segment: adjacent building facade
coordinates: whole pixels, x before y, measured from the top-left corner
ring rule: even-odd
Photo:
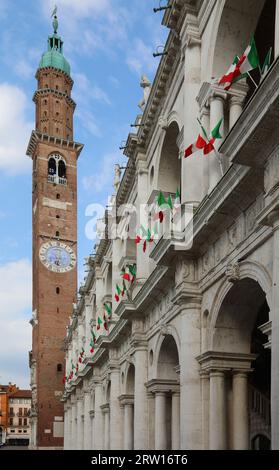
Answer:
[[[17,389],[14,393],[10,395],[8,403],[8,420],[6,442],[10,445],[29,445],[30,439],[30,417],[29,419],[31,408],[31,390],[23,390]]]
[[[31,406],[31,390],[21,390],[14,384],[9,383],[8,385],[0,385],[0,444],[21,445],[28,445],[30,438],[30,427],[29,418]]]
[[[73,119],[75,104],[71,97],[73,82],[70,71],[70,66],[63,54],[63,41],[57,32],[58,22],[56,14],[53,23],[54,33],[48,37],[48,47],[41,60],[36,75],[38,86],[33,98],[36,108],[36,127],[32,133],[26,154],[33,160],[33,200],[32,204],[33,226],[33,312],[31,322],[33,330],[32,349],[29,360],[31,372],[32,406],[30,417],[32,431],[30,449],[54,449],[63,447],[63,406],[60,401],[63,391],[64,361],[63,342],[69,314],[76,297],[77,281],[76,259],[77,243],[77,160],[83,146],[73,141]]]

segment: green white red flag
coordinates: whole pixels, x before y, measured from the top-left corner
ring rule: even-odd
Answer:
[[[259,58],[257,49],[254,38],[252,35],[248,46],[241,57],[239,58],[236,56],[232,64],[226,74],[221,77],[219,81],[219,85],[223,85],[225,90],[228,91],[234,82],[238,81],[239,79],[247,76],[246,74],[260,66]]]
[[[199,120],[198,121],[200,124],[205,137],[204,139],[200,134],[199,134],[198,138],[195,144],[190,145],[185,151],[185,158],[187,158],[193,154],[194,153],[200,150],[203,150],[203,154],[206,155],[210,154],[215,149],[214,146],[215,142],[217,139],[221,139],[222,137],[220,133],[220,130],[223,120],[224,119],[220,119],[220,120],[211,132],[211,136],[209,139],[208,137],[205,129],[204,128],[201,124]]]
[[[122,292],[118,284],[116,285],[116,289],[115,298],[116,302],[119,302],[121,293]]]
[[[98,315],[97,324],[97,330],[99,330],[102,324],[102,321],[100,317]]]

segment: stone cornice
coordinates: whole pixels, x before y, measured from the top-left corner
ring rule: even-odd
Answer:
[[[130,321],[134,319],[143,318],[147,313],[147,307],[153,304],[156,297],[156,292],[158,292],[158,295],[162,295],[162,289],[168,285],[170,277],[170,271],[168,267],[164,266],[157,266],[136,295],[132,302],[122,301],[117,307],[115,313],[122,319],[129,319]]]
[[[54,95],[58,98],[65,98],[68,104],[75,110],[76,106],[76,104],[74,100],[66,93],[56,90],[48,88],[45,88],[36,90],[33,96],[33,100],[36,104],[37,103],[37,99],[39,96],[43,96]]]
[[[150,95],[143,114],[142,123],[145,125],[138,130],[138,144],[141,152],[143,148],[146,149],[152,136],[153,131],[157,123],[157,118],[160,110],[164,102],[164,97],[166,93],[167,82],[176,70],[175,64],[180,56],[180,41],[175,32],[171,31],[166,42],[165,49],[169,54],[162,56],[151,90]]]
[[[119,187],[116,197],[116,206],[119,207],[119,205],[124,204],[127,200],[128,199],[135,180],[136,170],[135,164],[134,160],[130,158],[128,161],[127,168],[126,168]]]
[[[167,9],[164,14],[162,21],[162,24],[170,29],[174,29],[176,30],[179,23],[179,21],[181,17],[182,10],[185,4],[185,0],[173,0],[171,1],[173,2],[169,1],[169,4],[171,4],[171,8]],[[188,3],[190,4],[190,0]]]
[[[104,335],[99,336],[98,341],[97,339],[97,344],[100,348],[107,349],[113,349],[119,344],[123,341],[123,339],[127,337],[127,336],[130,331],[130,327],[127,321],[128,320],[118,320],[107,336],[102,336]]]
[[[148,392],[151,393],[169,393],[176,392],[176,393],[180,391],[180,388],[179,381],[173,380],[156,379],[152,379],[145,384]]]
[[[257,354],[233,353],[224,352],[218,351],[208,351],[195,358],[200,363],[202,371],[233,371],[233,370],[249,372],[252,371],[251,367],[251,363],[257,358]]]
[[[78,158],[84,146],[84,145],[76,142],[44,134],[38,131],[32,131],[26,154],[32,158],[33,158],[36,148],[38,143],[43,143],[48,144],[54,146],[58,146],[62,148],[62,149],[66,149],[76,151]]]
[[[132,405],[134,404],[134,395],[124,394],[123,394],[118,397],[121,406]]]
[[[36,73],[35,78],[38,80],[40,78],[40,74],[43,73],[50,72],[54,71],[56,75],[61,75],[65,77],[67,82],[70,84],[71,88],[73,87],[74,82],[72,78],[65,72],[62,70],[58,69],[50,66],[48,67],[39,68]]]
[[[236,163],[253,167],[264,167],[265,163],[275,146],[278,145],[277,124],[279,117],[279,58],[273,64],[267,75],[253,95],[247,104],[242,114],[223,142],[219,150],[222,153],[228,156]]]

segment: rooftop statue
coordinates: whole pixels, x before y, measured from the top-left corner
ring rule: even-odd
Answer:
[[[142,75],[140,85],[143,89],[144,90],[144,94],[143,98],[138,105],[141,110],[144,111],[145,108],[150,94],[152,84],[151,83],[148,78],[144,75]]]

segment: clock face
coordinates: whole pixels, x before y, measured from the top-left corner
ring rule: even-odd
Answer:
[[[67,244],[56,241],[50,241],[52,242],[45,243],[41,246],[39,254],[40,259],[44,266],[51,271],[59,273],[65,273],[71,271],[75,267],[76,263],[76,256],[74,252]]]

